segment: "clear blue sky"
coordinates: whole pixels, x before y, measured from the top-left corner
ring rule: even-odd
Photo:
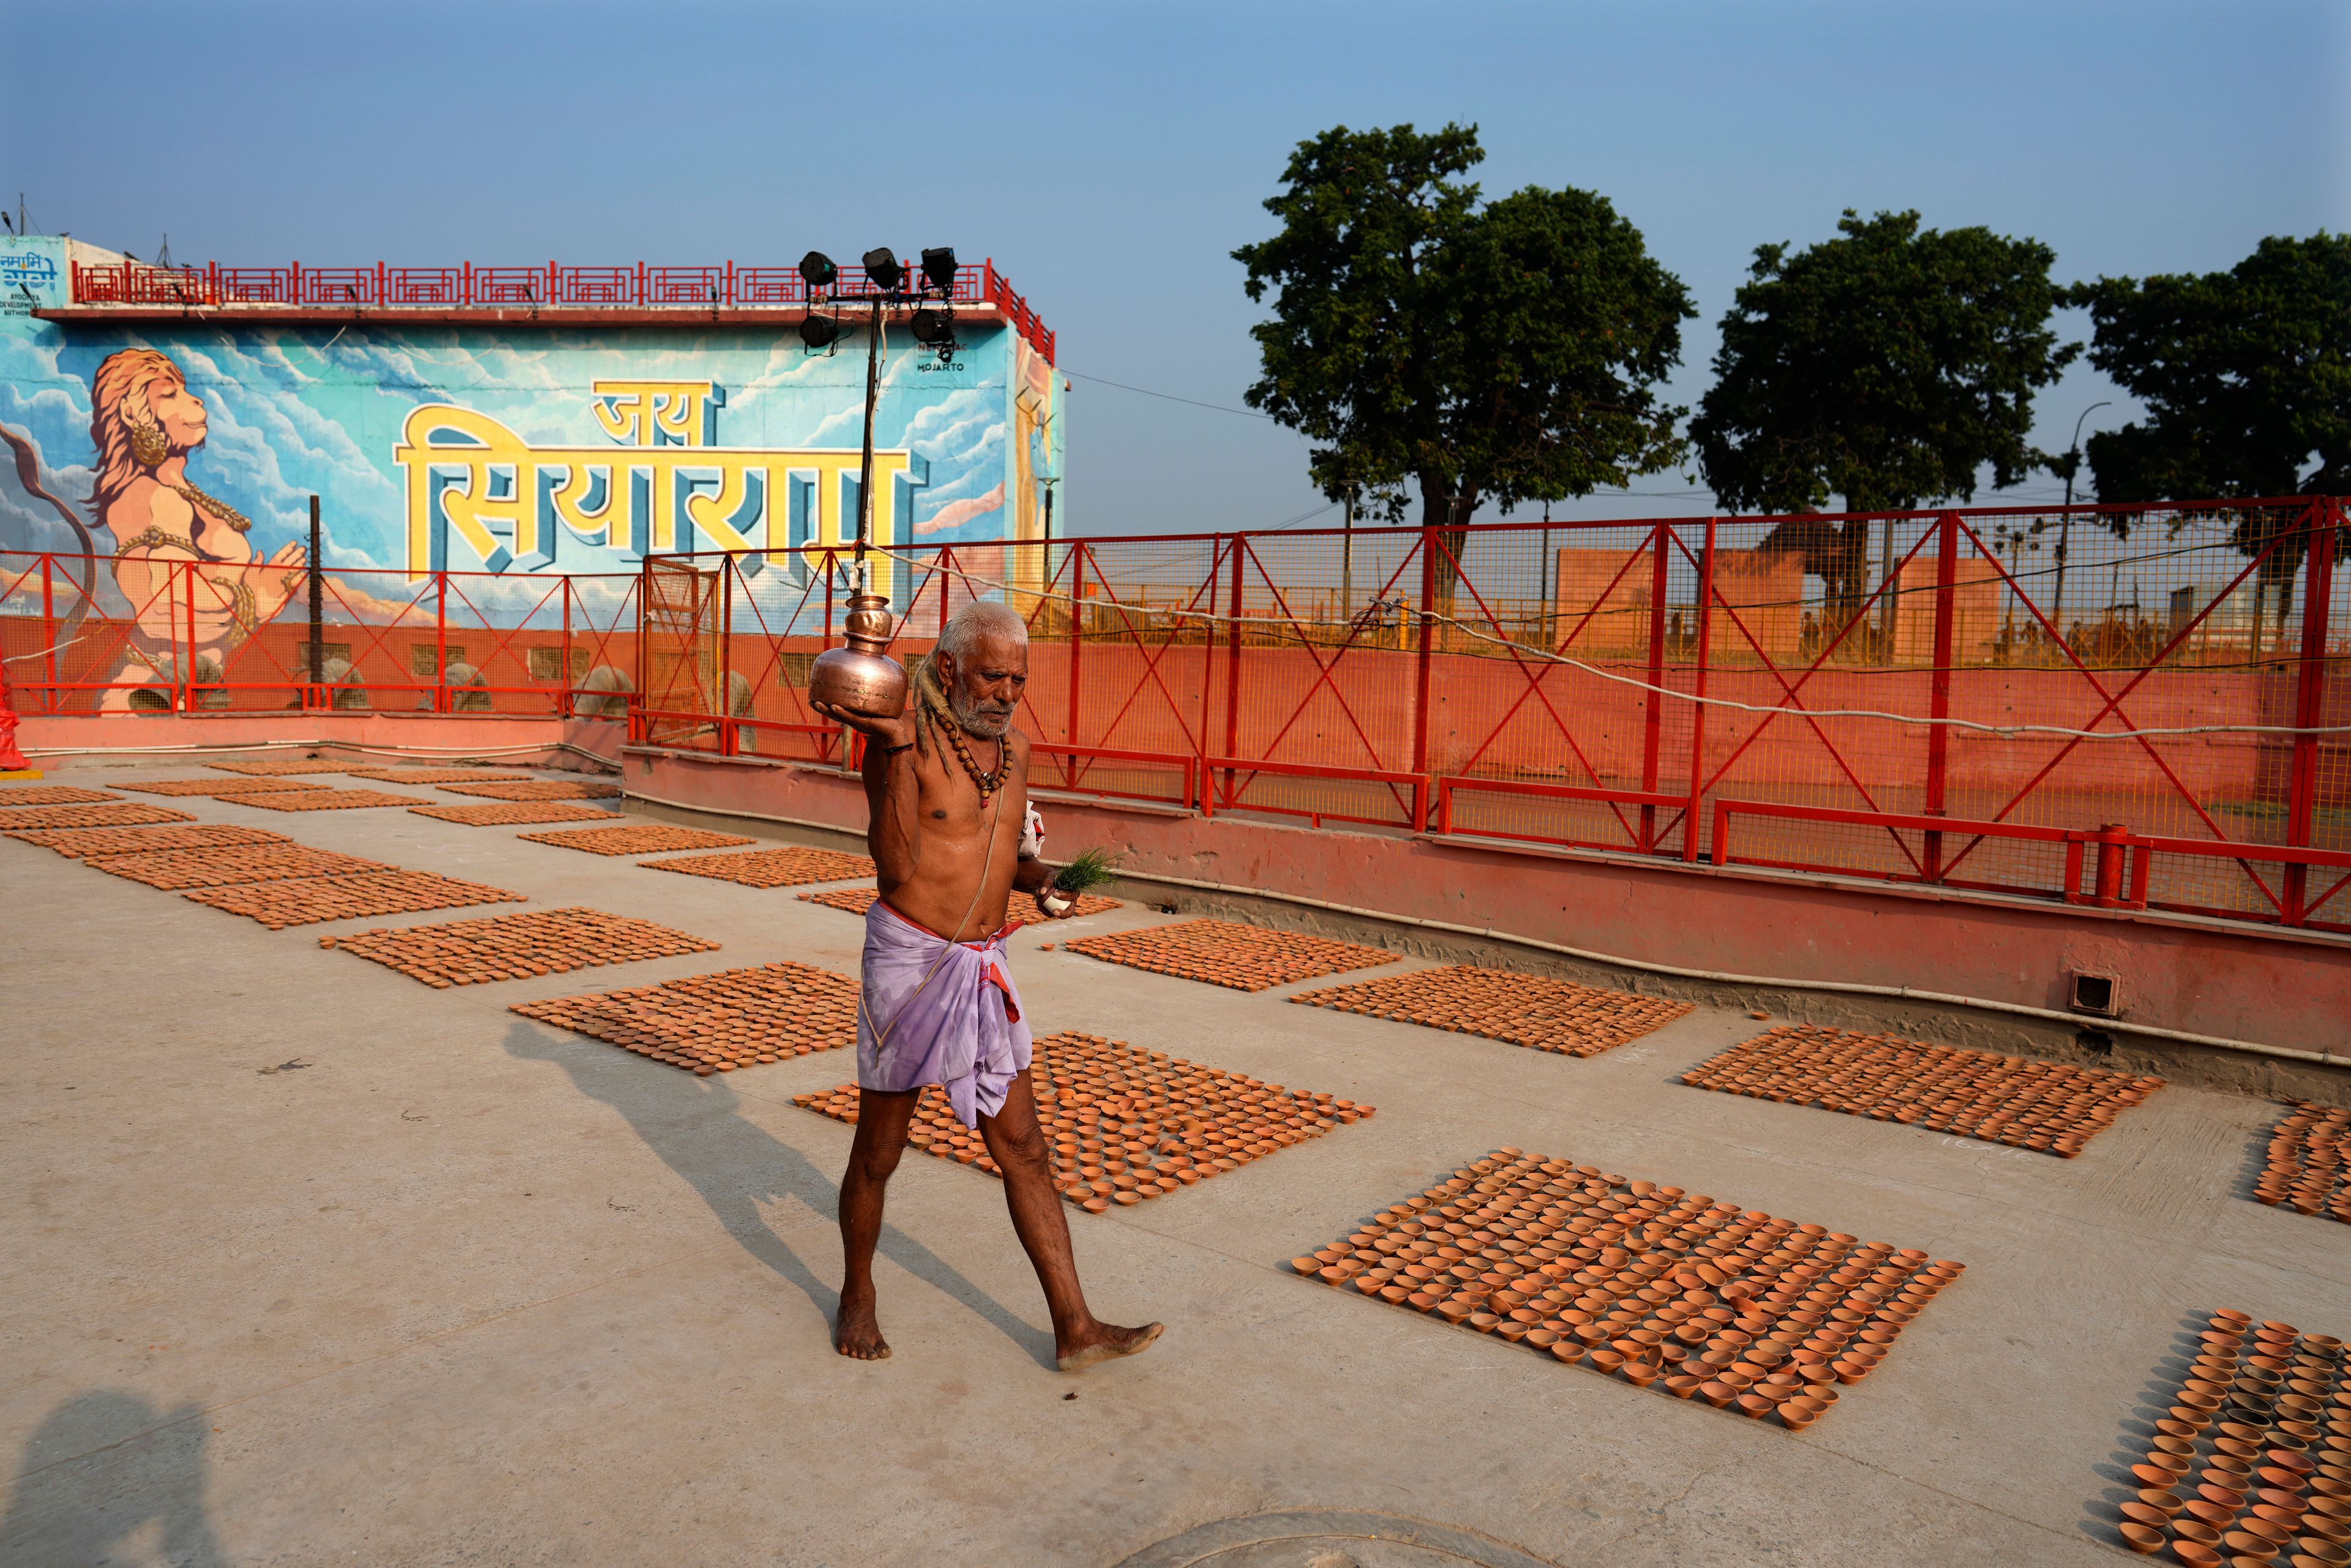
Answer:
[[[1824,237],[1842,209],[1918,208],[1933,227],[1980,224],[2053,245],[2062,277],[2226,267],[2265,235],[2351,226],[2351,5],[2305,3],[1541,5],[750,5],[458,4],[5,4],[0,189],[23,192],[37,226],[151,256],[164,231],[181,262],[789,261],[812,246],[835,253],[952,243],[967,261],[992,256],[1058,330],[1064,369],[1237,408],[1256,364],[1233,247],[1268,231],[1262,202],[1295,141],[1330,125],[1478,123],[1490,193],[1532,183],[1605,193],[1698,298],[1676,400],[1702,392],[1719,320],[1758,242]],[[1317,507],[1300,440],[1269,423],[1076,382],[1064,515],[1091,534],[1275,525]],[[2042,444],[2062,447],[2080,410],[2113,390],[2079,367],[2040,402]],[[1597,498],[1561,516],[1706,511],[1708,501],[1672,474],[1642,485],[1665,496]],[[2053,499],[2056,483],[2039,475],[2020,493]]]

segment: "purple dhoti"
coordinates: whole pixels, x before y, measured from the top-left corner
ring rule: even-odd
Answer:
[[[858,1081],[862,1088],[897,1092],[934,1083],[944,1085],[956,1117],[968,1127],[1000,1112],[1014,1076],[1031,1063],[1031,1039],[1011,977],[1003,930],[977,943],[951,943],[907,919],[878,898],[867,909],[858,1022]]]

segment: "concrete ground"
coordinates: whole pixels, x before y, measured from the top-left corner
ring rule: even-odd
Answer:
[[[281,932],[0,840],[6,925],[0,1186],[0,1563],[615,1563],[1314,1564],[2067,1563],[2120,1560],[2113,1509],[2189,1322],[2219,1306],[2351,1333],[2351,1228],[2250,1201],[2270,1105],[2174,1086],[2067,1161],[1679,1086],[1680,1070],[1767,1024],[1704,1009],[1634,1044],[1584,1061],[1310,1008],[1121,968],[1036,945],[1171,917],[1140,907],[1015,937],[1021,985],[1039,1032],[1072,1027],[1378,1106],[1376,1117],[1141,1207],[1071,1218],[1091,1295],[1106,1318],[1168,1323],[1148,1355],[1070,1377],[1053,1371],[1046,1315],[990,1176],[910,1152],[893,1187],[879,1274],[893,1360],[858,1364],[829,1349],[839,1259],[832,1206],[852,1130],[789,1103],[854,1074],[846,1051],[703,1079],[511,1015],[507,1004],[789,957],[854,974],[859,922],[793,895],[671,874],[391,810],[284,814],[193,799],[201,820],[272,827],[298,840],[665,923],[724,944],[724,952],[437,992],[315,939],[376,925],[423,925],[520,906],[350,921]],[[1500,1145],[1595,1164],[1968,1263],[1878,1371],[1803,1435],[1757,1425],[1292,1276],[1285,1262]],[[47,781],[89,784],[199,773],[188,765],[57,768]]]

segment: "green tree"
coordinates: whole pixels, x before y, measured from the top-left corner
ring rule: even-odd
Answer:
[[[1916,211],[1860,218],[1848,208],[1834,237],[1792,255],[1787,244],[1762,245],[1722,324],[1716,377],[1689,428],[1705,480],[1727,507],[1787,512],[1820,510],[1834,494],[1849,512],[1909,508],[1953,497],[1971,498],[1987,465],[1998,486],[2012,485],[2047,459],[2028,444],[2033,389],[2052,383],[2079,349],[2058,345],[2049,319],[2065,296],[2049,278],[2054,253],[2036,241],[2006,238],[1981,227],[1924,231]],[[1776,545],[1802,552],[1808,572],[1823,579],[1840,625],[1859,611],[1867,580],[1867,524],[1823,520],[1796,523],[1776,532]]]
[[[2102,279],[2078,287],[2074,298],[2093,315],[2092,363],[2147,405],[2147,418],[2091,437],[2085,451],[2102,502],[2268,497],[2351,490],[2351,236],[2321,232],[2308,239],[2266,237],[2251,256],[2226,272]],[[2234,511],[2233,544],[2250,557],[2270,550],[2256,576],[2256,625],[2272,601],[2282,629],[2293,584],[2311,541],[2294,514],[2280,507]],[[2126,533],[2136,518],[2116,513],[2111,527]]]
[[[1481,206],[1479,187],[1458,177],[1483,158],[1474,129],[1449,124],[1435,133],[1335,128],[1298,145],[1267,208],[1281,224],[1272,238],[1236,249],[1252,301],[1273,294],[1272,318],[1254,328],[1263,371],[1246,400],[1315,442],[1309,472],[1332,500],[1357,497],[1395,522],[1416,489],[1424,525],[1444,528],[1458,558],[1459,528],[1480,504],[1559,500],[1673,465],[1684,452],[1674,428],[1683,411],[1659,403],[1654,389],[1679,361],[1679,321],[1695,314],[1682,283],[1648,256],[1640,233],[1594,193],[1531,186]],[[1450,609],[1455,574],[1449,559],[1439,561],[1439,611]]]

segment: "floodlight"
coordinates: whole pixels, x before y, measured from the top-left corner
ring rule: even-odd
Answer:
[[[821,252],[812,250],[804,256],[799,266],[799,272],[808,287],[814,291],[831,287],[838,276],[838,269],[834,263]]]
[[[811,313],[803,317],[799,324],[798,330],[803,343],[810,349],[824,348],[834,340],[839,332],[839,323],[834,318]]]
[[[921,270],[926,281],[944,295],[952,295],[957,274],[956,253],[952,247],[925,248],[921,256]]]
[[[895,292],[904,276],[904,268],[888,247],[878,247],[865,253],[862,258],[862,267],[870,280],[884,293]]]
[[[916,340],[926,345],[937,345],[952,340],[954,326],[952,314],[946,310],[926,307],[915,311],[912,319],[912,332]]]

